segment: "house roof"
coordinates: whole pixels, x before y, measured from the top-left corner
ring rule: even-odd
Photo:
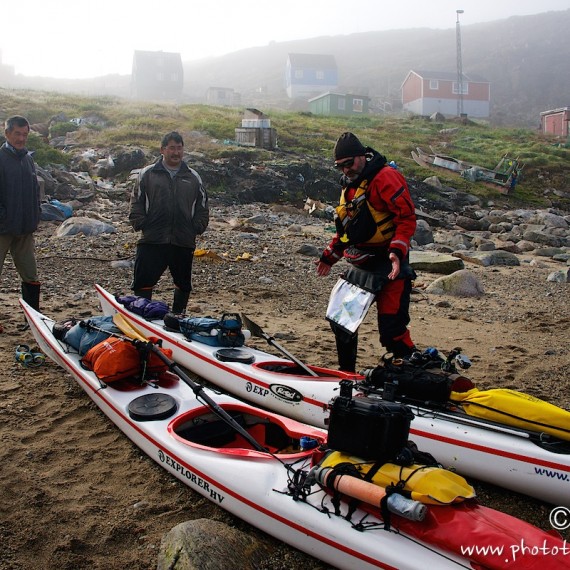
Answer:
[[[288,58],[291,65],[296,67],[313,68],[321,68],[332,69],[337,67],[335,58],[333,55],[319,54],[307,54],[289,53]]]
[[[561,108],[560,108],[544,111],[540,113],[541,116],[550,114],[561,113],[570,111],[570,107],[563,107]]]
[[[330,92],[330,91],[321,94],[312,98],[307,101],[310,102],[329,96],[335,95],[341,97],[357,97],[355,98],[370,100],[370,97],[365,95],[361,95],[350,93],[346,93]]]
[[[174,52],[152,51],[148,51],[134,50],[133,65],[144,66],[154,66],[160,61],[170,66],[178,66],[182,69],[182,62],[180,53]]]
[[[253,108],[246,108],[245,112],[244,110],[244,115],[253,115],[259,118],[265,118],[266,116],[263,112],[257,109]]]
[[[410,73],[414,73],[420,77],[424,79],[433,79],[445,81],[453,81],[457,80],[457,72],[434,71],[418,70],[411,70]],[[489,83],[489,81],[483,77],[477,74],[470,74],[462,73],[462,81],[476,82],[481,83]]]

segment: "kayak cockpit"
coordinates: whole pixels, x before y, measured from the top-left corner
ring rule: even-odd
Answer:
[[[252,366],[261,370],[267,371],[273,374],[281,374],[291,376],[298,376],[304,379],[319,380],[331,380],[338,382],[343,379],[362,380],[362,376],[352,373],[315,366],[307,366],[318,376],[311,376],[300,366],[293,362],[275,361],[265,361],[252,364]]]
[[[271,454],[298,457],[311,456],[315,447],[323,443],[325,438],[322,431],[304,425],[245,405],[229,404],[221,406],[233,420]],[[176,439],[194,447],[214,450],[219,453],[243,456],[271,456],[256,449],[231,425],[206,406],[179,415],[168,426],[169,433]]]

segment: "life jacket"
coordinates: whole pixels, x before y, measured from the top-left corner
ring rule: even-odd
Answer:
[[[347,201],[348,186],[342,189],[339,206],[335,208],[336,212],[335,221],[337,231],[341,242],[347,245],[359,245],[363,247],[374,247],[388,245],[395,233],[396,227],[394,221],[394,213],[375,210],[367,199],[367,192],[369,183],[369,179],[364,179],[357,188],[352,199]]]

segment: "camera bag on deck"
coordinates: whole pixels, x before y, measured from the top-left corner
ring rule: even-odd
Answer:
[[[372,460],[383,463],[394,461],[407,445],[411,421],[414,417],[410,408],[402,404],[364,396],[352,397],[352,380],[342,380],[340,395],[334,399],[331,405],[328,432],[328,447],[333,450],[345,452],[363,459]]]
[[[398,365],[386,362],[367,372],[367,383],[376,388],[385,388],[387,384],[392,384],[396,399],[408,399],[423,402],[444,403],[448,401],[451,393],[453,380],[457,377],[441,372],[441,369],[432,371],[419,367],[407,362],[403,361]]]
[[[238,314],[224,313],[220,319],[209,317],[187,317],[179,318],[175,315],[168,313],[164,318],[164,323],[168,328],[181,331],[187,340],[202,342],[211,346],[222,347],[240,347],[244,345],[245,340],[245,336],[242,330],[243,325],[241,318]]]

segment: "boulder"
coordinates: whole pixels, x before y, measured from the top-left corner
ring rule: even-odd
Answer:
[[[520,266],[520,261],[516,254],[502,250],[494,250],[496,251],[484,252],[477,251],[471,252],[456,252],[453,254],[464,260],[483,266]]]
[[[444,294],[461,297],[479,297],[484,295],[484,290],[482,285],[477,277],[467,269],[462,269],[451,274],[437,279],[426,288],[426,292],[432,294]]]
[[[416,243],[421,246],[429,244],[434,242],[434,238],[432,230],[427,221],[421,219],[417,221],[416,229],[413,238]]]
[[[415,270],[448,275],[464,268],[464,264],[462,260],[454,256],[432,252],[412,251],[410,254],[410,264]]]
[[[263,559],[268,558],[271,553],[268,547],[257,540],[233,527],[215,520],[205,519],[199,519],[181,523],[170,530],[162,539],[157,562],[157,570],[167,570],[175,568],[179,570],[215,570],[223,568],[230,568],[234,570],[248,570],[261,567]]]

